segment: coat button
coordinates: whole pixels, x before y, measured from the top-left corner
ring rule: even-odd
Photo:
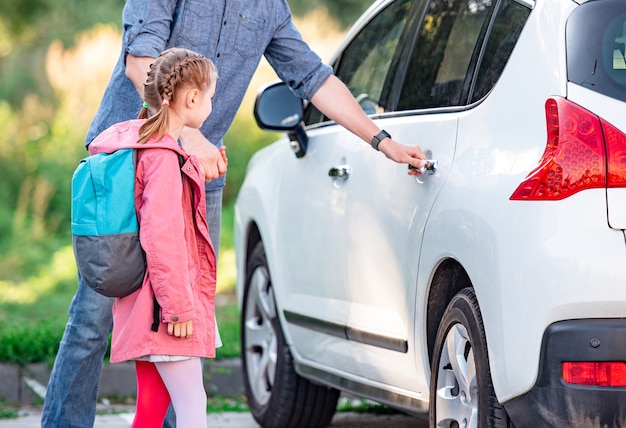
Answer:
[[[175,316],[171,319],[175,322],[177,322],[179,318],[176,316]]]

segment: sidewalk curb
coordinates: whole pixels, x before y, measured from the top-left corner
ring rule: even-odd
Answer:
[[[50,376],[50,368],[44,363],[35,363],[22,366],[15,364],[0,364],[0,398],[9,403],[25,405],[41,402]],[[238,396],[244,393],[240,359],[213,360],[205,359],[204,368],[204,384],[208,395]],[[114,398],[116,401],[136,397],[136,383],[134,362],[127,362],[119,364],[104,364],[99,385],[98,401]]]

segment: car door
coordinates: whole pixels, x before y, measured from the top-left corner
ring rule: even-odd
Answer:
[[[367,379],[425,393],[428,383],[423,373],[429,373],[426,349],[416,349],[415,328],[425,325],[426,315],[420,310],[423,305],[415,297],[426,293],[416,291],[418,261],[422,244],[422,234],[432,205],[445,179],[454,156],[459,118],[464,114],[471,73],[479,55],[480,42],[484,37],[495,2],[468,0],[432,0],[428,5],[418,28],[408,63],[400,69],[389,87],[398,89],[393,109],[377,118],[377,126],[390,132],[394,139],[402,143],[419,145],[428,157],[438,161],[438,168],[433,175],[425,174],[417,179],[407,175],[407,167],[390,162],[375,152],[364,151],[348,159],[352,172],[347,186],[346,261],[348,292],[351,297],[347,323],[348,336],[355,342],[353,354],[359,363],[353,365],[353,373]],[[415,370],[416,363],[426,370]]]
[[[309,321],[330,326],[344,325],[347,314],[347,297],[345,293],[345,209],[346,193],[340,179],[335,180],[328,176],[331,165],[340,164],[343,154],[342,145],[332,142],[328,133],[309,135],[308,149],[304,157],[298,158],[293,154],[286,156],[281,165],[282,178],[276,191],[279,192],[276,223],[280,225],[276,230],[275,260],[280,264],[273,273],[277,296],[282,305],[282,312],[287,320],[287,336],[295,342],[294,352],[310,357],[318,351],[314,345],[334,340],[334,336],[321,333],[315,328],[302,328],[302,323],[307,327]],[[329,352],[323,358],[333,358]],[[296,328],[297,334],[289,334]],[[325,331],[332,333],[331,328]]]
[[[281,293],[288,334],[293,342],[293,351],[303,358],[330,364],[348,372],[355,363],[351,358],[350,344],[346,339],[346,323],[349,309],[354,297],[347,286],[346,267],[346,237],[347,223],[353,220],[346,218],[346,205],[352,172],[349,162],[365,149],[381,159],[385,158],[344,128],[332,123],[310,104],[306,112],[308,148],[305,156],[299,159],[294,158],[285,163],[280,189],[279,228],[277,242],[282,244],[277,258],[286,264],[277,270],[280,277],[274,279],[285,285],[276,293]],[[341,65],[336,70],[338,77],[347,84],[365,111],[372,114],[385,110],[379,104],[389,70],[395,68],[398,60],[394,56],[405,28],[413,2],[409,0],[387,1],[381,11],[349,42],[337,62]]]

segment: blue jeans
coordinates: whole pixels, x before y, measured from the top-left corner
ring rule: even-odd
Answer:
[[[42,428],[82,428],[94,426],[98,388],[103,362],[113,324],[111,310],[114,299],[103,296],[90,289],[78,275],[78,289],[70,304],[69,317],[47,388],[42,417]],[[221,221],[222,189],[207,191],[207,217],[209,224],[209,233],[217,254],[219,248]],[[171,407],[163,427],[174,428],[174,416]]]

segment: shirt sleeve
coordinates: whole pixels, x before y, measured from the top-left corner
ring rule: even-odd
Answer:
[[[292,16],[286,0],[275,1],[275,16],[277,20],[276,30],[265,52],[265,57],[278,75],[299,97],[309,101],[326,80],[333,72],[331,67],[323,63],[320,57],[312,51],[292,22]]]
[[[177,5],[177,0],[127,0],[123,14],[123,23],[124,33],[123,48],[125,54],[130,54],[137,57],[149,57],[156,58],[165,48],[170,37],[173,22]]]

